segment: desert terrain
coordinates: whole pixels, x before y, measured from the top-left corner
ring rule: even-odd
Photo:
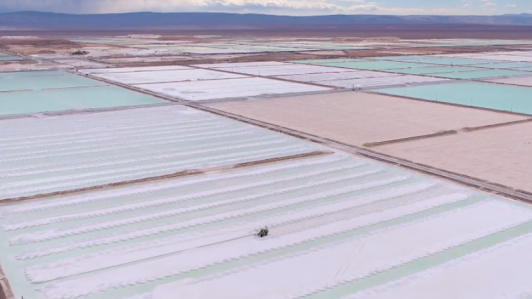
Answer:
[[[532,113],[532,32],[528,26],[517,26],[507,17],[487,19],[481,22],[511,22],[500,25],[435,24],[309,25],[154,28],[143,30],[89,28],[2,28],[0,42],[0,298],[53,299],[210,299],[215,298],[252,299],[459,298],[519,298],[530,293],[532,234],[532,150],[530,136]],[[12,24],[35,18],[35,13],[19,13]],[[100,16],[104,27],[110,16]],[[64,22],[76,20],[63,14]],[[425,22],[411,16],[404,20]]]

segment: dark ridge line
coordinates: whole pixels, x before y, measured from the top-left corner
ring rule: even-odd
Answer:
[[[472,127],[466,127],[462,129],[465,132],[472,132],[482,130],[507,126],[515,125],[532,122],[532,117],[528,119],[520,120],[508,122],[494,124],[482,126]]]
[[[368,143],[363,144],[364,147],[374,147],[386,145],[390,144],[406,142],[413,141],[430,138],[438,137],[442,136],[458,134],[458,131],[454,130],[446,130],[448,131],[444,131],[430,134],[415,136],[397,139],[378,142],[374,142]]]
[[[0,299],[13,299],[14,297],[14,295],[10,286],[9,282],[6,277],[0,264]]]

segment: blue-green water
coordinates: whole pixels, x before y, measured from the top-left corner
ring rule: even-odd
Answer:
[[[336,63],[350,62],[365,61],[369,61],[367,60],[356,59],[344,58],[339,58],[335,59],[325,59],[309,60],[305,60],[291,61],[291,63],[306,64],[321,65],[338,64]]]
[[[104,108],[164,103],[165,101],[139,93],[108,85],[99,81],[61,71],[35,71],[31,72],[14,72],[0,73],[0,115],[10,115],[83,109],[98,108]]]
[[[494,63],[478,65],[478,67],[486,68],[499,69],[514,69],[518,70],[522,68],[532,67],[532,63],[520,62],[505,62],[503,63],[498,62]]]
[[[12,61],[23,60],[20,57],[14,56],[11,55],[6,53],[0,52],[0,61]]]
[[[165,101],[146,95],[117,87],[109,86],[101,87],[79,88],[50,90],[12,92],[0,93],[0,115],[11,115],[70,110],[74,110],[96,108],[106,108],[115,107],[165,103]]]
[[[532,88],[506,85],[475,82],[453,82],[450,83],[394,88],[381,89],[377,91],[380,93],[422,99],[426,100],[456,104],[460,105],[477,107],[528,114],[532,114]]]
[[[369,70],[393,70],[397,69],[420,68],[425,67],[431,65],[404,62],[386,61],[358,60],[333,59],[329,60],[325,60],[302,61],[294,61],[297,63],[301,63],[334,67],[348,68],[352,69]]]
[[[457,72],[453,73],[436,73],[430,74],[433,76],[446,78],[453,79],[479,79],[488,78],[503,77],[526,76],[527,74],[526,72],[507,70],[482,70],[480,71]]]
[[[483,70],[478,68],[468,67],[461,67],[455,66],[457,67],[447,66],[430,66],[428,67],[424,67],[404,69],[386,70],[388,71],[396,73],[416,75],[429,75],[437,73],[444,73],[465,72]]]
[[[6,79],[17,78],[39,77],[46,76],[54,76],[65,75],[70,74],[62,71],[61,71],[32,71],[28,72],[8,72],[0,73],[0,80]]]
[[[496,62],[492,60],[473,59],[465,58],[444,57],[428,56],[398,56],[396,57],[391,57],[377,58],[380,60],[386,60],[402,62],[413,62],[430,64],[443,65],[457,66],[462,65],[479,65]]]
[[[2,77],[0,74],[0,91],[34,90],[65,88],[86,87],[105,86],[107,85],[102,82],[67,73],[61,75],[39,76],[20,76]]]
[[[0,61],[14,61],[21,60],[21,58],[13,56],[0,56]]]

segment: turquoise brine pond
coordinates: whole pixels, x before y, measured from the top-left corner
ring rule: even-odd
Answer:
[[[495,110],[506,111],[528,114],[532,114],[532,88],[506,85],[475,82],[454,82],[450,83],[443,83],[431,85],[424,85],[407,87],[380,89],[377,92],[384,94],[421,99],[431,101],[440,102],[491,109]]]
[[[36,71],[32,72],[14,72],[0,73],[0,116],[62,111],[119,107],[166,103],[164,100],[122,88],[108,85],[99,81],[62,71]]]
[[[25,114],[71,110],[106,108],[155,104],[161,104],[166,103],[166,101],[140,93],[112,86],[104,86],[100,87],[45,90],[12,92],[0,93],[0,116],[10,115]]]

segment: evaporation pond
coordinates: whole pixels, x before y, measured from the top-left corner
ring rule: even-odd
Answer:
[[[479,65],[492,63],[496,62],[494,61],[478,59],[460,58],[450,57],[422,56],[399,56],[397,57],[387,57],[383,59],[394,61],[403,62],[413,62],[429,64],[442,65],[458,66],[459,65]]]
[[[45,76],[32,75],[30,74],[26,76],[22,75],[6,75],[0,74],[0,91],[3,92],[8,91],[31,90],[39,90],[54,89],[67,88],[88,87],[105,86],[106,84],[99,81],[67,73],[57,74]]]
[[[528,114],[532,114],[532,88],[506,85],[475,82],[454,82],[452,83],[443,83],[431,85],[425,85],[406,87],[381,89],[377,91],[380,93],[399,96],[456,104],[467,106],[472,106],[504,111],[510,111]]]
[[[392,71],[396,69],[401,69],[418,68],[423,67],[429,65],[423,64],[411,63],[405,62],[383,61],[352,61],[348,62],[330,63],[325,65],[346,68],[366,70],[385,70]]]
[[[482,70],[483,69],[468,67],[463,67],[441,66],[431,66],[429,67],[414,68],[404,69],[399,69],[391,71],[397,73],[405,74],[420,75],[428,75],[436,73],[445,73],[462,72]]]
[[[438,73],[430,74],[433,76],[452,79],[480,79],[487,78],[506,77],[521,76],[525,76],[529,73],[519,71],[505,70],[495,70],[485,69],[487,70],[475,71],[460,72],[448,73]]]
[[[9,115],[71,110],[105,108],[154,104],[162,104],[166,101],[140,93],[112,86],[101,86],[103,87],[79,88],[49,90],[10,92],[0,93],[0,115]]]

